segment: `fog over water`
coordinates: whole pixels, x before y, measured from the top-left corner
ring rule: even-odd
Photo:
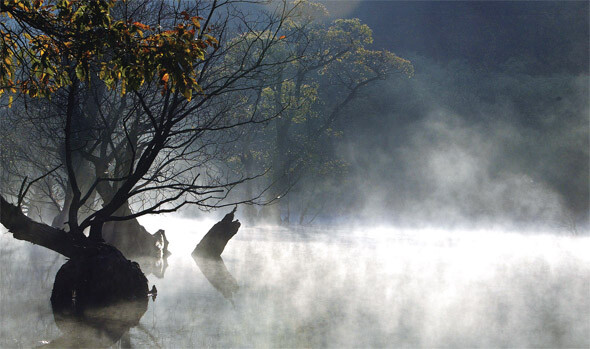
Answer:
[[[164,278],[148,275],[149,284],[157,286],[158,296],[141,319],[140,325],[130,330],[128,340],[135,347],[393,347],[588,347],[590,343],[590,303],[588,296],[590,289],[590,238],[554,235],[541,232],[533,236],[507,231],[450,231],[431,229],[414,230],[379,227],[346,230],[305,229],[293,231],[275,227],[252,228],[244,227],[228,245],[223,255],[226,267],[240,286],[230,302],[211,285],[190,256],[192,250],[213,222],[192,220],[169,216],[142,221],[169,232],[171,253]],[[32,245],[16,241],[7,234],[2,234],[1,323],[1,346],[6,347],[33,346],[58,337],[60,333],[54,325],[49,299],[53,277],[64,259]]]

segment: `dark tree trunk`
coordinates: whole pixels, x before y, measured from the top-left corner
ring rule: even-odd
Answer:
[[[109,306],[117,303],[130,302],[147,299],[148,289],[147,280],[137,263],[129,261],[117,250],[111,246],[103,245],[107,247],[96,254],[85,255],[71,259],[64,264],[57,273],[52,293],[51,300],[54,310],[61,313],[70,311],[74,314],[82,314],[97,307]]]
[[[103,225],[105,225],[101,222],[97,222],[93,224],[92,224],[90,228],[89,237],[90,240],[100,242],[104,241],[102,237],[102,233]]]
[[[0,223],[6,227],[13,235],[16,239],[30,242],[37,245],[45,247],[70,258],[78,256],[84,253],[85,247],[89,246],[84,240],[80,239],[78,235],[67,233],[63,230],[59,229],[40,223],[36,222],[24,215],[19,208],[9,203],[0,195]]]

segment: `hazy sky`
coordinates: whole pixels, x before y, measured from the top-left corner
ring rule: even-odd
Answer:
[[[348,16],[359,18],[373,29],[376,47],[389,49],[401,54],[414,53],[439,60],[465,59],[474,64],[485,64],[492,68],[511,58],[519,57],[534,56],[543,62],[537,67],[536,73],[570,72],[587,73],[589,60],[588,23],[589,1],[512,1],[508,2],[496,1],[442,1],[438,2],[424,1],[359,1]],[[335,3],[330,8],[336,8]]]

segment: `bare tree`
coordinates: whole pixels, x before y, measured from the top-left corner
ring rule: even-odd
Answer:
[[[54,180],[62,184],[62,194],[55,198],[64,213],[68,233],[63,233],[77,241],[86,241],[84,230],[89,229],[89,240],[102,241],[104,224],[133,220],[143,215],[172,212],[190,204],[207,209],[237,204],[224,201],[235,186],[246,181],[250,177],[235,175],[224,169],[223,152],[226,145],[234,141],[232,129],[269,120],[274,116],[254,113],[239,115],[229,111],[235,107],[225,102],[231,95],[246,94],[253,89],[252,81],[262,81],[258,77],[295,59],[295,53],[267,59],[275,46],[281,43],[280,31],[293,11],[293,7],[283,4],[271,10],[246,12],[235,0],[174,4],[160,2],[139,2],[137,7],[115,8],[123,23],[130,23],[141,11],[157,14],[136,28],[146,27],[165,36],[167,27],[183,29],[181,21],[198,18],[201,30],[193,35],[203,44],[202,59],[191,61],[191,67],[180,67],[193,73],[196,88],[187,88],[187,81],[177,79],[174,86],[167,83],[176,75],[167,72],[132,88],[132,78],[113,83],[99,67],[108,59],[142,59],[128,56],[115,45],[81,71],[72,55],[62,58],[68,83],[56,91],[37,114],[45,114],[51,110],[43,132],[52,133],[37,140],[51,139],[53,144],[43,165],[54,161],[59,167]],[[73,38],[59,35],[54,25],[33,14],[15,7],[4,9],[15,19],[17,27],[30,32],[39,32],[60,44]],[[21,191],[16,196],[17,206],[21,206],[26,193]],[[6,216],[3,224],[12,230],[17,227]],[[3,209],[13,212],[12,206],[3,198]],[[21,103],[30,105],[31,99],[22,95]],[[15,170],[12,177],[29,177]],[[94,208],[85,215],[80,214],[84,207]],[[85,168],[93,171],[80,170],[81,163]],[[26,235],[35,242],[43,242]]]

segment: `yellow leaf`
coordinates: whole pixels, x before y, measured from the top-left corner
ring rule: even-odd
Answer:
[[[164,83],[168,83],[169,79],[169,75],[170,74],[166,73],[162,76],[162,80]]]
[[[189,88],[185,89],[182,93],[185,98],[189,101],[191,101],[192,97],[192,89],[187,89]]]
[[[8,107],[11,108],[12,106],[13,100],[13,96],[9,96],[9,100]]]
[[[197,17],[193,17],[192,20],[193,25],[198,29],[200,29],[201,25]]]

